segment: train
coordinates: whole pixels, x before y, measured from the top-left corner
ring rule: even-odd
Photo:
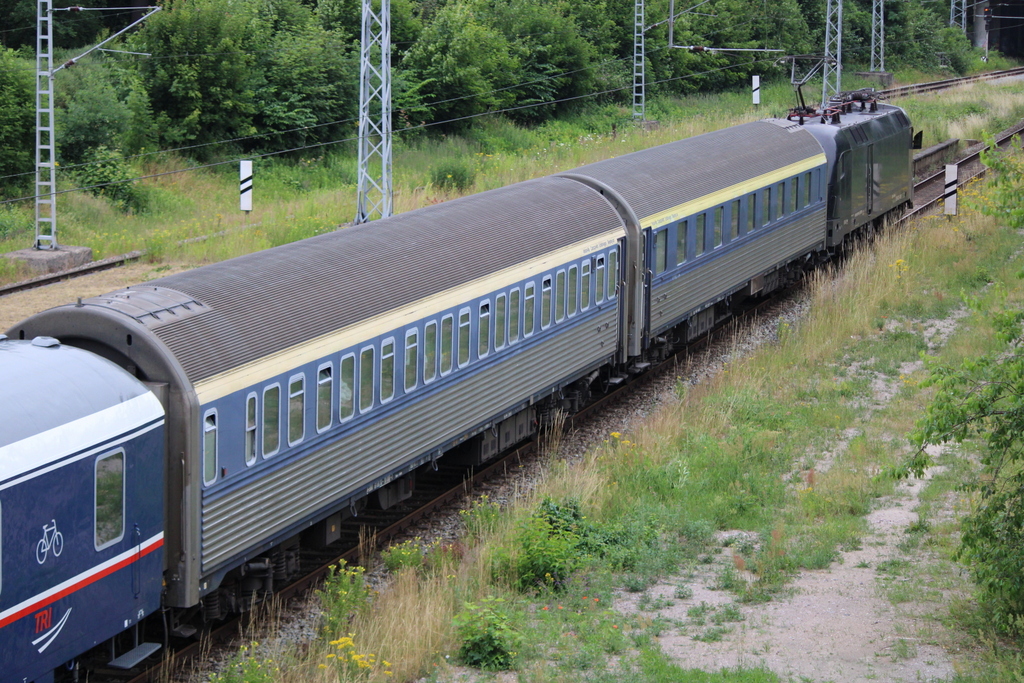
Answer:
[[[130,669],[160,650],[170,635],[189,636],[198,624],[248,609],[297,573],[300,549],[334,542],[341,522],[370,506],[389,508],[410,498],[418,473],[444,460],[479,464],[525,441],[562,411],[574,411],[714,328],[749,303],[791,283],[912,203],[912,125],[902,109],[861,94],[837,99],[820,119],[769,118],[720,130],[175,274],[35,314],[0,336],[0,664],[4,680],[39,683],[67,678],[81,654],[103,645],[108,668]]]

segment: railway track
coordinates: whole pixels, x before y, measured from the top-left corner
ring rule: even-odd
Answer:
[[[914,208],[904,215],[903,220],[928,215],[934,211],[944,192],[945,180],[945,169],[941,168],[916,181],[914,193]],[[985,143],[978,143],[963,151],[955,162],[958,168],[958,189],[977,177],[983,176],[987,168],[981,163],[980,156],[985,149]],[[995,135],[995,142],[998,147],[1004,148],[1010,145],[1014,137],[1024,131],[1024,120]]]
[[[19,282],[0,286],[0,297],[73,278],[91,274],[137,261],[145,256],[145,251],[134,251],[100,260],[74,268],[50,274],[43,275]],[[940,91],[969,83],[980,82],[1021,75],[1024,76],[1024,67],[971,76],[896,87],[880,91],[879,94],[886,100],[926,92]],[[202,240],[208,237],[197,237],[187,241]]]
[[[1024,75],[1024,66],[1012,69],[999,71],[974,76],[970,76],[896,87],[880,91],[883,96],[889,99],[927,92],[941,91],[969,83],[982,82],[1011,76]]]

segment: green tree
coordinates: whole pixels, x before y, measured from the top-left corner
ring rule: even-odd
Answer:
[[[120,98],[114,84],[112,70],[103,64],[93,61],[61,72],[55,80],[55,103],[59,109],[55,114],[59,157],[62,164],[75,164],[83,161],[92,149],[102,146],[115,150],[120,148],[120,137],[128,127],[131,116],[130,110]]]
[[[33,171],[34,149],[34,111],[32,65],[26,60],[17,59],[12,50],[0,48],[0,177]],[[27,184],[29,176],[18,178],[0,179],[0,193],[21,188]]]
[[[254,59],[250,51],[262,47],[248,42],[249,19],[245,5],[229,0],[170,0],[163,11],[153,16],[129,41],[130,49],[153,54],[151,58],[139,61],[137,68],[153,111],[162,146],[196,145],[254,134],[254,87],[258,74],[253,70]],[[213,152],[207,147],[193,151],[195,157],[204,158]]]
[[[497,0],[478,5],[476,12],[489,25],[501,30],[518,67],[514,77],[517,83],[510,91],[517,106],[532,105],[560,100],[590,93],[597,77],[592,70],[597,58],[596,49],[581,36],[579,27],[571,14],[569,3],[546,0]],[[533,107],[512,112],[512,118],[524,121],[537,121],[550,116],[558,109],[567,109],[565,105],[558,107]]]
[[[518,59],[511,54],[511,47],[503,34],[480,19],[469,3],[452,3],[441,8],[430,25],[425,27],[419,39],[406,56],[405,66],[421,84],[419,92],[430,109],[432,120],[437,121],[467,116],[511,105],[515,100],[508,87],[516,84],[520,66]]]
[[[255,55],[253,67],[254,126],[260,131],[292,131],[279,135],[268,135],[262,138],[263,144],[273,149],[292,148],[315,142],[343,138],[354,130],[352,119],[357,115],[358,95],[358,54],[353,46],[343,43],[337,34],[324,29],[311,11],[296,0],[284,0],[279,2],[251,5],[253,12],[248,30],[250,43],[268,47]]]
[[[970,570],[997,627],[1012,633],[1024,633],[1024,311],[1015,306],[988,315],[1001,346],[993,352],[955,364],[930,363],[927,385],[936,387],[936,394],[911,439],[920,449],[899,473],[920,475],[933,461],[924,449],[928,445],[976,440],[981,444],[981,476],[965,486],[980,496],[975,510],[964,518],[958,557]],[[982,158],[996,173],[991,190],[996,201],[983,209],[1016,231],[1024,227],[1024,208],[1018,199],[1024,194],[1024,162],[1020,157],[988,152]],[[1012,147],[1020,148],[1018,139]]]
[[[107,12],[77,12],[59,11],[54,13],[54,43],[57,48],[78,48],[95,41],[100,32],[121,29],[130,22],[130,12],[122,10]],[[37,0],[0,0],[0,16],[4,17],[4,30],[0,32],[0,43],[10,48],[27,47],[35,49]],[[54,8],[66,8],[70,6],[91,7],[109,6],[109,2],[98,0],[56,0],[53,4]]]

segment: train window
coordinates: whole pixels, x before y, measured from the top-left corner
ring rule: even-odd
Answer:
[[[406,332],[405,347],[404,386],[405,393],[411,391],[417,385],[418,353],[418,330],[414,329]]]
[[[494,340],[495,351],[505,347],[506,335],[506,318],[507,298],[505,294],[499,294],[495,300]]]
[[[97,551],[119,542],[124,536],[125,469],[123,448],[98,457],[95,463],[94,532],[94,546]],[[53,546],[59,543],[63,546],[63,537],[56,530],[51,538],[55,556],[61,549]],[[211,411],[215,425],[216,419],[216,411]]]
[[[431,321],[425,325],[424,332],[424,341],[423,356],[424,360],[423,375],[424,384],[434,380],[436,376],[437,342],[437,322]]]
[[[518,341],[520,334],[520,299],[521,297],[519,288],[513,288],[509,295],[509,327],[508,338],[510,344]]]
[[[730,240],[738,238],[740,226],[740,200],[739,199],[732,201],[731,208],[731,218],[730,222],[731,226],[730,235]]]
[[[618,282],[618,276],[617,251],[614,249],[608,253],[608,300],[614,298],[617,292]]]
[[[246,418],[244,442],[244,456],[246,465],[252,465],[256,460],[257,401],[256,393],[252,393],[247,396],[246,403]]]
[[[535,324],[534,319],[537,315],[537,298],[534,294],[538,287],[532,283],[526,283],[526,293],[523,299],[522,328],[522,336],[527,337],[534,333],[534,328]]]
[[[374,348],[368,347],[361,350],[360,354],[359,373],[359,408],[360,412],[364,412],[370,409],[373,405]]]
[[[580,305],[580,310],[584,311],[588,309],[590,304],[591,274],[591,261],[588,259],[583,262],[581,270]]]
[[[541,324],[541,329],[546,329],[551,323],[552,304],[551,297],[552,280],[550,276],[545,276],[542,281]]]
[[[762,192],[762,204],[761,225],[764,226],[768,224],[771,220],[771,206],[773,187],[767,187]]]
[[[395,357],[395,342],[393,338],[387,338],[381,345],[380,380],[379,390],[380,392],[380,401],[382,404],[391,400],[394,395]]]
[[[714,209],[713,225],[714,229],[714,240],[713,244],[714,248],[720,247],[723,242],[723,207],[719,206]]]
[[[702,256],[705,252],[706,228],[706,214],[701,213],[696,218],[696,225],[695,229],[696,233],[696,247],[695,256]]]
[[[756,208],[756,194],[753,193],[747,196],[747,219],[746,224],[748,233],[754,231],[756,228],[755,216]]]
[[[778,218],[784,216],[784,203],[783,205],[785,183],[779,183],[776,187],[774,193],[773,215]]]
[[[454,344],[453,330],[454,320],[452,315],[448,315],[442,318],[441,327],[441,346],[440,355],[441,365],[440,372],[442,376],[446,375],[452,370],[453,364],[453,342]]]
[[[654,274],[656,275],[664,272],[667,267],[667,239],[668,235],[667,230],[660,230],[654,233],[654,245],[653,243],[654,253],[653,257],[654,263]]]
[[[788,190],[786,198],[787,213],[794,213],[798,207],[797,201],[798,193],[798,178],[794,177],[789,181],[787,190]]]
[[[564,270],[560,270],[556,273],[555,296],[555,317],[557,323],[565,318],[566,301],[566,274]]]
[[[262,452],[264,457],[269,457],[275,454],[279,449],[280,415],[280,386],[275,384],[264,389],[263,396]]]
[[[217,414],[216,410],[211,410],[206,413],[204,417],[203,428],[203,480],[206,485],[212,484],[217,479]]]
[[[596,291],[595,300],[598,304],[603,301],[605,297],[606,286],[605,275],[605,259],[602,255],[596,258],[595,277]]]
[[[490,322],[490,304],[487,300],[480,304],[478,323],[478,358],[483,358],[488,354],[489,350]]]
[[[340,368],[339,397],[339,419],[343,421],[349,419],[354,415],[355,407],[355,358],[354,354],[348,354],[341,359]]]
[[[811,194],[812,172],[810,170],[803,175],[801,184],[802,194],[802,206],[807,207],[811,202]]]
[[[574,265],[568,269],[568,286],[566,298],[567,310],[567,315],[571,317],[575,315],[578,307],[579,273],[578,266]]]
[[[317,382],[317,405],[316,409],[317,413],[316,426],[318,433],[322,432],[331,426],[332,418],[333,384],[333,365],[329,363],[322,366],[318,369]]]
[[[304,438],[304,412],[305,374],[300,374],[290,378],[288,388],[288,442],[290,446],[296,444]]]
[[[461,310],[459,315],[458,346],[458,365],[460,368],[466,366],[470,360],[471,336],[471,321],[470,310],[467,308]]]
[[[676,251],[677,265],[680,265],[686,261],[687,257],[687,233],[688,221],[684,219],[677,224],[676,231]]]

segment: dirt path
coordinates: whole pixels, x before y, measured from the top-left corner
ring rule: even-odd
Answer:
[[[948,679],[954,672],[952,661],[944,649],[921,638],[935,624],[924,615],[896,607],[882,595],[878,566],[903,555],[898,547],[906,528],[918,518],[914,511],[925,482],[918,480],[901,484],[896,494],[868,516],[871,531],[863,540],[861,549],[846,552],[827,570],[803,571],[791,585],[792,594],[761,605],[738,604],[730,592],[708,589],[721,569],[732,564],[732,548],[723,548],[719,557],[688,581],[670,581],[650,589],[648,604],[674,603],[658,611],[659,616],[683,626],[659,638],[664,652],[682,667],[714,671],[727,667],[765,665],[784,680],[845,683],[873,681],[926,681]],[[695,639],[705,637],[710,623],[696,624],[693,614],[704,609],[709,616],[731,605],[744,619],[723,624],[732,630],[713,643]],[[624,594],[615,607],[625,612],[637,612],[641,598]],[[675,597],[678,585],[690,586],[692,597],[681,601]]]
[[[893,495],[881,500],[867,518],[869,529],[857,549],[842,552],[827,570],[802,570],[789,587],[789,594],[763,604],[740,604],[733,593],[710,588],[726,568],[735,568],[734,545],[738,542],[757,543],[757,535],[738,531],[719,533],[720,551],[711,563],[701,565],[693,576],[673,578],[650,589],[645,595],[622,593],[614,606],[625,613],[654,613],[677,626],[658,638],[666,654],[682,667],[712,671],[740,666],[766,666],[785,681],[846,683],[948,680],[955,672],[951,656],[935,642],[933,612],[946,607],[941,601],[912,599],[921,596],[920,586],[912,583],[926,572],[892,573],[889,568],[935,561],[920,547],[908,554],[901,548],[907,529],[919,519],[916,510],[929,479],[943,469],[934,466],[923,479],[900,482]],[[896,396],[900,379],[866,369],[866,363],[850,363],[848,374],[866,376],[870,381],[870,394],[859,403],[861,426]],[[943,345],[966,313],[959,309],[946,319],[930,321],[923,326],[929,353]],[[858,426],[839,434],[832,448],[816,457],[815,469],[822,474],[843,457],[851,440],[862,432]],[[897,606],[889,597],[895,589],[914,596]],[[922,368],[921,361],[902,365],[900,378]],[[755,577],[745,570],[736,573],[751,582]],[[932,513],[948,517],[953,510],[945,509]]]

